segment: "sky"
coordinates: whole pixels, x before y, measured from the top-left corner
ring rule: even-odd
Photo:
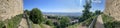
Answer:
[[[26,10],[32,10],[32,8],[38,8],[43,12],[71,12],[69,13],[74,12],[81,12],[82,13],[83,8],[84,10],[83,5],[85,5],[85,0],[23,0],[24,2],[23,1],[24,5],[24,10],[28,9]],[[100,10],[103,11],[105,7],[105,0],[92,0],[92,6],[91,4],[92,8],[89,10],[93,12],[96,10]]]

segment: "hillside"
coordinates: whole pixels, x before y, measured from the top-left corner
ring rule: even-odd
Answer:
[[[81,16],[83,14],[79,12],[75,12],[71,13],[73,12],[70,13],[60,12],[42,12],[44,16],[45,15],[49,15],[60,16]]]

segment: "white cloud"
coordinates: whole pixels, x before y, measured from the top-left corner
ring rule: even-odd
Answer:
[[[92,0],[93,3],[101,3],[103,1],[99,0]]]

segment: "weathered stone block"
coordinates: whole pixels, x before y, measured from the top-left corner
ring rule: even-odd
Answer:
[[[104,13],[111,16],[116,20],[120,21],[120,0],[106,0],[106,7]]]
[[[0,20],[10,19],[12,17],[16,15],[24,13],[23,12],[23,0],[0,0]]]

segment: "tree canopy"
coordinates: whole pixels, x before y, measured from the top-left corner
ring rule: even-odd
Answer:
[[[91,0],[87,1],[89,0],[86,0],[86,4],[82,7],[84,7],[83,14],[81,17],[82,19],[79,20],[80,22],[90,18],[92,15],[91,11],[90,13],[91,4]]]
[[[63,28],[64,28],[69,25],[70,21],[71,20],[67,17],[62,17],[60,20],[60,27]]]
[[[32,23],[39,24],[37,23],[42,23],[44,20],[42,13],[38,8],[33,8],[30,12],[30,17],[29,18],[34,22]]]

